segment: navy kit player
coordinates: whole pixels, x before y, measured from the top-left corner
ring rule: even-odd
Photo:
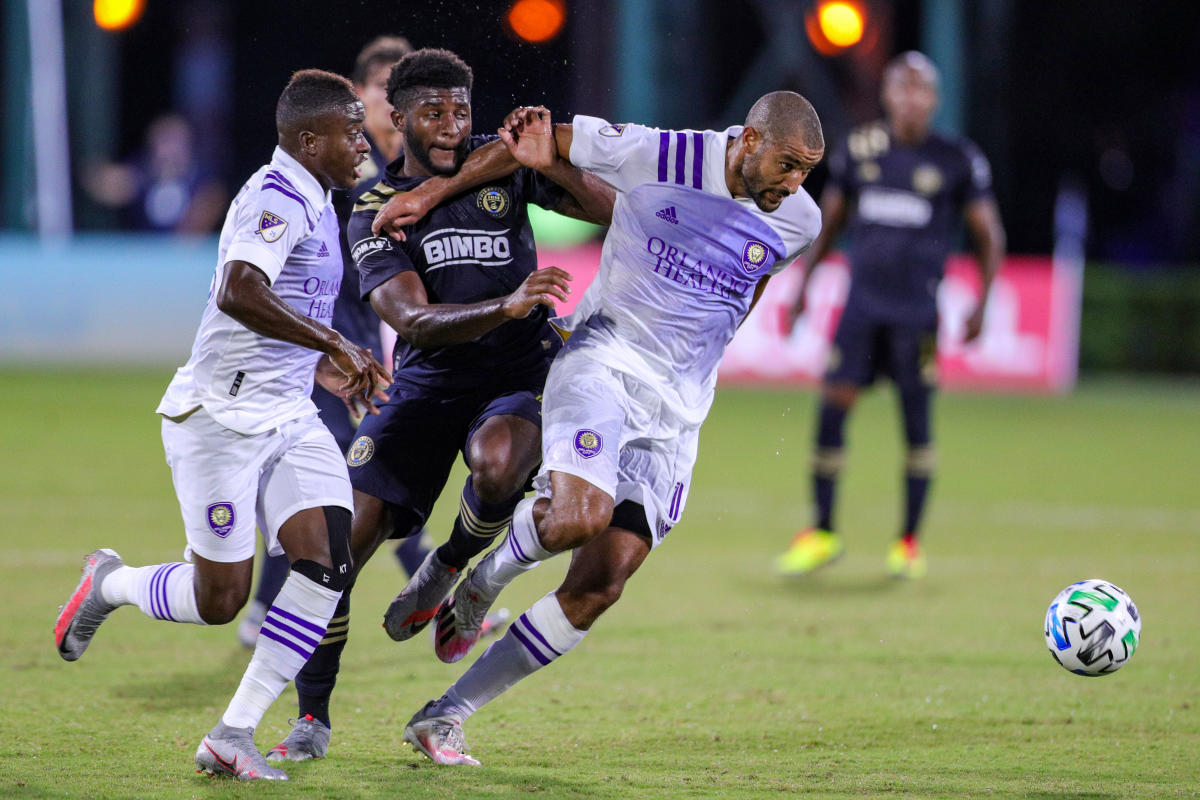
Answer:
[[[466,750],[461,723],[487,702],[577,646],[600,615],[619,599],[626,581],[680,519],[687,500],[700,427],[712,403],[718,364],[733,334],[760,295],[769,276],[781,270],[814,241],[820,226],[819,210],[800,185],[824,153],[824,140],[816,113],[803,96],[776,91],[758,100],[742,125],[719,131],[668,131],[580,116],[551,129],[546,109],[517,109],[506,121],[501,137],[520,163],[542,170],[564,159],[611,182],[619,192],[598,275],[567,322],[572,334],[549,370],[543,402],[543,466],[535,482],[538,494],[517,505],[507,537],[464,578],[438,615],[438,637],[463,655],[477,638],[478,622],[507,583],[543,560],[566,550],[575,550],[563,584],[530,607],[441,697],[426,704],[406,725],[405,740],[439,764],[479,764]]]
[[[833,526],[834,489],[843,460],[844,423],[861,389],[871,385],[878,374],[888,374],[896,385],[904,422],[906,507],[900,533],[886,555],[889,572],[898,577],[921,578],[927,567],[917,537],[935,461],[930,420],[936,365],[937,314],[936,291],[961,220],[971,235],[982,280],[980,299],[966,321],[965,341],[973,341],[981,332],[990,283],[1003,257],[1005,237],[993,196],[988,162],[972,143],[941,134],[930,128],[940,83],[935,66],[922,53],[908,52],[896,57],[885,70],[882,99],[888,120],[856,130],[830,160],[830,181],[821,198],[825,227],[804,261],[805,276],[792,316],[802,313],[807,280],[845,226],[852,283],[835,337],[832,359],[823,383],[812,471],[816,516],[814,526],[798,533],[787,551],[775,560],[777,573],[802,576],[840,557],[845,545]]]
[[[380,182],[361,196],[348,227],[348,238],[360,275],[360,292],[399,334],[390,399],[362,423],[347,456],[356,505],[350,544],[357,571],[383,541],[420,532],[445,484],[459,451],[471,470],[461,492],[460,511],[447,542],[431,552],[387,613],[385,628],[394,639],[406,639],[426,627],[469,559],[486,549],[505,528],[540,457],[540,398],[548,366],[562,341],[546,320],[555,300],[566,300],[569,276],[559,268],[536,269],[536,254],[526,206],[529,202],[599,223],[611,218],[612,188],[564,163],[542,174],[523,168],[438,206],[426,219],[403,230],[404,242],[373,235],[370,224],[386,199],[428,183],[451,187],[467,155],[490,138],[471,136],[471,69],[449,50],[425,49],[408,55],[392,68],[388,86],[393,122],[404,135],[404,157],[389,165]],[[271,757],[298,759],[324,756],[328,741],[330,700],[345,636],[321,644],[298,678],[300,721]],[[338,603],[335,619],[349,615],[349,588]]]
[[[71,662],[82,656],[102,621],[117,607],[134,604],[153,619],[200,624],[224,624],[234,619],[250,590],[257,524],[271,554],[286,553],[292,569],[268,612],[239,688],[219,721],[198,747],[195,759],[199,770],[250,779],[286,780],[288,774],[267,764],[253,743],[254,728],[321,639],[350,573],[349,537],[353,497],[343,458],[310,398],[314,375],[339,394],[367,397],[391,376],[368,352],[329,327],[342,269],[330,189],[351,187],[368,152],[362,133],[363,107],[346,79],[318,69],[294,73],[275,108],[279,143],[270,163],[259,169],[239,192],[226,215],[211,290],[189,361],[176,372],[157,410],[162,417],[162,435],[187,534],[186,562],[129,568],[113,550],[100,549],[87,556],[82,579],[58,617],[55,634],[60,656]]]

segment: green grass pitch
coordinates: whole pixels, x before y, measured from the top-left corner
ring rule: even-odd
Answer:
[[[326,760],[289,766],[289,785],[259,785],[204,778],[192,772],[193,750],[225,706],[249,656],[236,646],[233,627],[207,628],[153,622],[131,608],[115,613],[80,663],[62,663],[52,645],[52,623],[89,550],[109,545],[135,565],[179,559],[184,542],[153,409],[171,371],[0,371],[0,479],[3,623],[0,627],[0,798],[446,798],[883,797],[1099,799],[1197,797],[1200,784],[1200,386],[1116,381],[1085,383],[1072,397],[943,396],[938,402],[939,469],[925,531],[931,575],[906,584],[884,578],[884,555],[901,507],[899,425],[890,388],[868,395],[853,420],[839,518],[849,549],[841,563],[809,579],[785,581],[770,574],[770,560],[809,517],[806,469],[814,413],[811,392],[721,390],[702,438],[700,458],[684,519],[576,652],[545,669],[478,713],[465,728],[482,768],[435,768],[402,745],[402,724],[465,669],[436,661],[425,636],[397,646],[378,628],[383,608],[404,582],[389,552],[367,566],[355,594],[353,631],[334,705],[334,744]],[[1086,577],[1105,577],[1129,591],[1144,615],[1142,644],[1131,664],[1113,676],[1090,680],[1066,673],[1047,654],[1041,634],[1045,607],[1063,585]],[[499,601],[517,613],[556,585],[565,565],[560,558],[519,579]],[[296,698],[290,687],[256,732],[264,751],[285,734]],[[434,518],[439,537],[448,530],[462,472]]]

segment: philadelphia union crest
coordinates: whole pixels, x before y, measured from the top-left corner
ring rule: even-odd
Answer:
[[[371,459],[375,450],[375,446],[373,440],[367,436],[359,436],[352,444],[347,453],[347,464],[351,467],[358,467],[363,465]]]
[[[742,265],[744,270],[748,273],[753,273],[761,268],[766,262],[769,251],[767,247],[764,243],[754,240],[748,240],[744,246],[742,253]]]
[[[235,523],[235,515],[232,503],[226,502],[219,502],[207,506],[207,522],[213,533],[219,537],[225,538],[233,528]]]
[[[588,429],[582,429],[576,432],[574,439],[574,447],[577,453],[584,458],[592,458],[601,452],[603,445],[601,436],[598,432]]]
[[[479,191],[476,202],[478,207],[492,216],[498,218],[503,216],[510,206],[510,199],[508,194],[504,189],[497,187],[487,187]]]

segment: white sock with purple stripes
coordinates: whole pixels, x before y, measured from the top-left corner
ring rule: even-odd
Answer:
[[[241,682],[222,719],[227,726],[238,728],[255,728],[268,708],[305,664],[324,636],[341,594],[320,585],[292,570],[269,610],[257,638],[254,653]]]
[[[535,527],[533,512],[536,497],[528,497],[521,501],[514,510],[508,534],[500,546],[493,549],[475,568],[473,580],[489,588],[495,596],[516,577],[554,555],[543,547]]]
[[[205,625],[198,612],[194,591],[194,565],[182,561],[142,567],[120,567],[108,575],[100,587],[103,598],[115,606],[136,604],[144,614],[155,619]]]
[[[502,638],[492,644],[440,699],[435,707],[439,713],[450,714],[461,721],[524,678],[568,652],[580,643],[588,632],[573,627],[563,612],[554,592],[550,592],[514,621]]]

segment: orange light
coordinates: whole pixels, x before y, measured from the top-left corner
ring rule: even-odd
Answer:
[[[93,7],[96,24],[103,29],[115,31],[127,28],[136,22],[141,16],[144,10],[145,0],[94,0]]]
[[[815,49],[823,55],[836,55],[861,42],[866,32],[867,20],[865,11],[862,5],[854,0],[822,0],[806,15],[805,22],[806,32]]]
[[[562,0],[516,0],[507,13],[506,19],[513,32],[523,40],[533,43],[540,43],[550,40],[561,32],[566,19],[566,8]]]

